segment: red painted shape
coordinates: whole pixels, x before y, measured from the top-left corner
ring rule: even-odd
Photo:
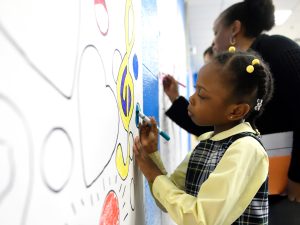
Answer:
[[[109,28],[109,19],[108,12],[105,0],[94,0],[94,4],[95,8],[96,18],[98,26],[102,35],[106,36]],[[97,12],[101,9],[101,7],[103,7],[106,13],[106,15],[101,15],[103,16],[106,18],[98,18],[97,15],[100,12]],[[107,22],[107,24],[104,23]],[[100,9],[98,8],[100,7]]]
[[[120,214],[118,200],[116,195],[114,191],[110,191],[106,197],[105,201],[103,206],[101,215],[99,225],[119,225],[119,218]]]
[[[103,5],[107,12],[107,8],[106,5],[105,0],[94,0],[94,4],[99,4]]]

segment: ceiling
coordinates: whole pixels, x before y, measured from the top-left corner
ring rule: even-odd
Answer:
[[[213,39],[213,33],[212,29],[213,23],[221,11],[233,4],[243,0],[186,0],[186,8],[188,36],[191,53],[191,62],[193,71],[197,71],[200,66],[203,65],[202,52],[210,45]],[[273,0],[276,9],[291,9],[292,13],[288,20],[284,24],[279,26],[275,26],[272,30],[267,33],[272,34],[282,34],[300,43],[300,29],[299,25],[300,21],[300,0]]]

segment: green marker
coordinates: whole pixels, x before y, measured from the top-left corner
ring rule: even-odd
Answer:
[[[146,116],[146,115],[141,112],[139,104],[137,104],[136,107],[136,126],[138,126],[139,122],[139,118],[140,118],[144,121],[150,124],[151,124],[151,122],[150,118]],[[161,136],[166,140],[169,141],[170,139],[169,135],[166,132],[162,131],[160,127],[158,125],[157,127],[158,131]]]

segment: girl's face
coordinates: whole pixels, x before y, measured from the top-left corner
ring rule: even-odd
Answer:
[[[214,52],[219,53],[223,51],[227,51],[230,45],[230,40],[232,33],[230,27],[225,27],[223,23],[222,22],[222,18],[218,17],[220,18],[217,18],[214,24],[213,30],[214,32],[213,48]]]
[[[228,114],[229,106],[230,92],[224,83],[224,77],[222,78],[221,70],[221,66],[216,62],[212,61],[200,69],[198,76],[195,93],[190,97],[190,103],[188,107],[188,113],[194,123],[200,126],[214,126],[223,125],[229,122],[226,116]]]

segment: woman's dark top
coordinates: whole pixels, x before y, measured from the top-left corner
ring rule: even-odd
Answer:
[[[261,134],[268,134],[289,131],[293,131],[293,143],[292,158],[288,175],[291,180],[300,183],[300,99],[300,48],[297,43],[286,37],[279,35],[270,35],[262,34],[256,38],[250,49],[251,49],[259,53],[266,63],[268,63],[274,78],[274,94],[272,99],[266,107],[262,115],[256,122],[257,127]],[[182,96],[175,101],[166,113],[166,115],[181,127],[190,133],[198,136],[203,133],[213,129],[210,127],[200,127],[194,124],[188,115],[187,108],[189,102]]]

